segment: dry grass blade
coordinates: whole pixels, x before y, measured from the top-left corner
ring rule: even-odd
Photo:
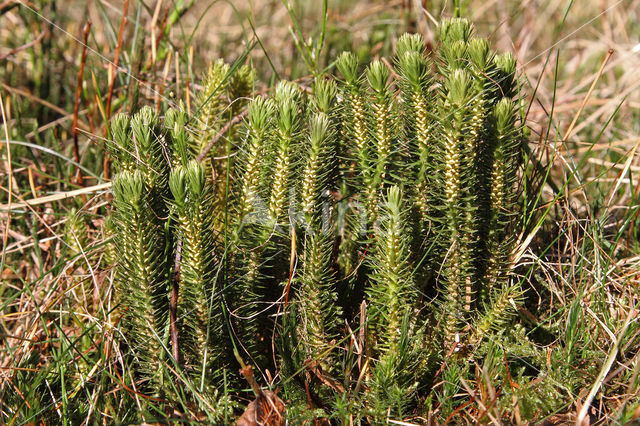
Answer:
[[[91,193],[104,191],[112,187],[111,181],[106,183],[90,186],[79,189],[57,194],[50,195],[29,200],[25,200],[19,203],[5,204],[0,205],[0,211],[9,211],[24,208],[28,206],[34,206],[56,201],[63,200]]]

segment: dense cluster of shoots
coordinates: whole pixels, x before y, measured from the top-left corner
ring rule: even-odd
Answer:
[[[142,110],[132,118],[117,115],[112,122],[113,152],[120,171],[114,182],[120,282],[135,283],[135,291],[121,297],[127,334],[141,372],[153,380],[163,357],[175,356],[172,345],[179,344],[178,364],[194,382],[199,393],[219,387],[219,372],[231,366],[230,347],[238,348],[236,355],[272,372],[277,369],[291,404],[313,404],[329,418],[332,406],[344,413],[353,409],[373,423],[406,416],[415,411],[431,390],[428,383],[445,357],[449,365],[442,374],[464,370],[466,354],[471,354],[506,323],[523,296],[519,283],[510,277],[510,259],[517,206],[523,123],[518,121],[516,62],[510,54],[494,55],[487,40],[475,36],[471,25],[464,19],[451,19],[440,25],[438,50],[427,54],[422,36],[407,33],[398,40],[393,61],[376,60],[362,68],[352,53],[343,53],[336,59],[337,78],[317,76],[308,92],[295,83],[281,82],[269,96],[257,96],[246,104],[246,117],[226,151],[234,157],[225,192],[209,177],[211,162],[193,160],[206,142],[229,119],[220,108],[224,91],[232,98],[249,89],[252,73],[245,68],[229,79],[229,68],[220,62],[213,65],[204,82],[197,115],[198,131],[192,134],[186,108],[167,111],[163,124],[149,109]],[[177,340],[168,338],[167,313],[170,289],[177,290]],[[455,395],[455,383],[439,389],[439,395]]]
[[[218,287],[219,258],[213,185],[206,175],[206,166],[194,160],[193,140],[188,130],[188,116],[184,109],[167,111],[163,122],[150,108],[144,108],[131,118],[121,115],[114,117],[111,124],[112,141],[110,147],[118,172],[113,181],[114,206],[113,237],[117,261],[116,288],[122,327],[132,355],[132,362],[143,386],[141,390],[148,390],[160,395],[178,392],[180,388],[166,375],[177,367],[183,370],[192,382],[185,387],[200,398],[218,394],[222,387],[219,381],[228,365],[229,349],[223,326],[222,293]]]
[[[164,156],[166,142],[164,129],[160,126],[158,116],[149,108],[144,108],[130,119],[122,115],[115,117],[112,123],[112,133],[114,137],[112,152],[121,171],[115,176],[113,185],[115,216],[115,239],[116,253],[120,254],[116,286],[122,311],[122,324],[127,333],[127,339],[132,349],[132,355],[148,387],[156,392],[162,392],[164,377],[161,359],[166,359],[166,351],[168,315],[168,292],[172,259],[166,254],[171,244],[171,235],[167,231],[164,221],[168,212],[165,202],[168,191],[167,171],[169,166]]]

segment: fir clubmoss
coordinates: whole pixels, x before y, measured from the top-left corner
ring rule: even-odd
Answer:
[[[222,60],[216,60],[209,68],[202,80],[202,90],[200,91],[196,100],[197,120],[197,135],[192,144],[193,155],[197,156],[203,150],[211,139],[218,131],[224,118],[222,112],[225,107],[223,96],[226,92],[228,83],[229,65]]]
[[[360,164],[360,170],[364,179],[364,186],[363,190],[367,215],[371,225],[375,222],[377,215],[377,209],[383,186],[389,179],[392,149],[395,149],[395,127],[394,106],[389,85],[389,69],[380,61],[375,61],[366,69],[366,77],[372,93],[370,102],[371,108],[371,130],[372,154],[368,164],[364,162]]]
[[[494,130],[493,137],[493,162],[490,175],[490,188],[489,197],[491,209],[489,219],[486,248],[488,254],[486,276],[483,288],[483,297],[494,288],[500,288],[506,285],[509,260],[513,238],[509,231],[514,217],[512,212],[515,208],[517,194],[514,187],[516,181],[520,158],[520,130],[516,124],[516,106],[510,99],[504,98],[497,103],[492,112]]]
[[[312,94],[311,101],[316,111],[317,112],[325,114],[327,117],[334,118],[336,111],[336,106],[337,88],[336,84],[333,80],[317,79],[314,83],[312,90]]]
[[[163,386],[163,370],[160,359],[164,358],[167,334],[169,279],[172,262],[170,247],[172,238],[165,222],[168,212],[165,202],[168,192],[168,155],[164,129],[160,126],[159,117],[150,107],[144,107],[131,119],[121,115],[115,117],[112,123],[113,142],[111,146],[112,153],[121,172],[115,177],[113,186],[116,230],[114,238],[115,250],[119,253],[118,270],[116,281],[120,291],[123,314],[123,327],[131,333],[128,339],[136,358],[136,364],[150,383],[150,389],[160,392]]]
[[[488,333],[492,331],[500,331],[501,328],[506,326],[512,318],[518,305],[522,303],[522,290],[518,282],[510,285],[505,283],[502,288],[495,288],[491,290],[491,294],[489,300],[474,323],[472,333],[469,339],[469,343],[473,345],[479,345]]]
[[[176,234],[180,243],[179,282],[179,295],[177,307],[178,324],[182,331],[180,335],[180,346],[184,360],[183,364],[192,374],[201,392],[203,385],[213,385],[220,376],[220,370],[225,364],[224,355],[226,349],[221,338],[224,319],[221,310],[221,293],[216,287],[217,263],[215,238],[214,234],[212,188],[206,179],[204,166],[192,160],[185,168],[180,167],[171,172],[170,185],[173,196],[172,212],[176,228]]]
[[[295,282],[299,317],[298,321],[299,327],[298,333],[304,346],[304,351],[307,359],[319,362],[325,371],[331,371],[336,368],[332,363],[328,363],[338,336],[338,325],[340,321],[340,308],[336,305],[337,295],[335,288],[334,274],[331,270],[331,260],[332,242],[329,234],[321,233],[306,233],[302,238],[302,251],[300,276]]]
[[[400,190],[396,187],[391,187],[382,208],[381,224],[376,232],[371,263],[372,272],[370,284],[367,293],[369,309],[369,328],[378,348],[382,352],[397,351],[400,337],[397,332],[401,327],[404,316],[408,314],[417,298],[415,284],[412,280],[412,266],[410,262],[410,258],[406,212],[403,211],[403,202]]]
[[[370,281],[367,291],[367,297],[369,320],[368,326],[372,348],[376,348],[373,355],[378,359],[373,365],[373,372],[369,397],[378,417],[389,408],[395,416],[403,413],[410,395],[415,389],[415,384],[411,381],[413,370],[409,367],[417,361],[412,347],[416,342],[417,332],[411,320],[413,307],[418,297],[413,279],[406,213],[403,209],[403,201],[401,192],[398,187],[391,187],[388,191],[380,216],[380,226],[376,229],[375,240],[372,256]]]
[[[342,124],[344,134],[343,138],[350,141],[356,153],[356,157],[364,157],[368,139],[368,133],[366,103],[363,97],[362,86],[362,82],[358,75],[358,63],[356,58],[351,52],[343,52],[338,58],[336,62],[336,67],[342,75],[344,79],[342,95],[345,101]]]
[[[167,312],[169,279],[176,270],[179,364],[199,394],[217,395],[221,376],[232,367],[230,337],[239,355],[264,371],[277,369],[296,420],[330,415],[332,406],[342,421],[355,411],[359,420],[374,423],[403,418],[437,402],[442,413],[454,413],[461,380],[471,373],[464,360],[489,350],[492,334],[501,332],[524,297],[520,285],[510,275],[514,225],[516,221],[523,124],[518,116],[516,63],[512,55],[495,55],[488,41],[474,35],[470,22],[458,18],[442,22],[437,52],[427,54],[422,36],[407,34],[399,38],[392,70],[379,59],[361,68],[354,54],[344,52],[335,62],[340,79],[315,77],[309,97],[297,83],[279,82],[271,95],[251,100],[241,133],[230,128],[224,147],[224,172],[193,160],[228,118],[241,112],[244,101],[232,101],[248,95],[254,76],[247,66],[234,71],[217,61],[206,76],[194,118],[181,108],[166,112],[164,122],[148,107],[131,118],[117,115],[111,123],[112,149],[120,172],[114,181],[115,238],[119,264],[116,286],[123,311],[123,324],[141,376],[156,390],[162,389],[162,364],[168,344]],[[429,381],[441,374],[444,381],[433,393]],[[221,107],[227,96],[231,102],[231,112]],[[225,176],[223,189],[213,176]],[[194,135],[186,126],[196,122]]]
[[[425,56],[423,39],[418,35],[403,35],[398,42],[396,64],[400,80],[400,88],[403,95],[402,109],[405,120],[404,124],[405,134],[410,153],[410,157],[416,164],[415,186],[414,190],[415,202],[420,215],[420,227],[424,230],[428,229],[430,199],[429,182],[433,169],[433,126],[430,111],[432,107],[432,95],[428,92],[431,81],[428,71],[428,64]]]
[[[440,112],[442,116],[441,129],[443,164],[441,171],[441,182],[443,193],[444,246],[442,278],[445,283],[443,294],[445,302],[443,309],[446,345],[452,343],[459,335],[470,312],[473,297],[474,277],[472,268],[475,231],[474,220],[477,209],[475,203],[474,194],[469,192],[475,186],[474,151],[474,137],[470,130],[470,101],[472,93],[471,75],[463,70],[454,70],[445,82]]]
[[[500,88],[500,92],[497,97],[512,98],[516,93],[516,59],[510,52],[494,56],[494,63],[497,69],[496,80]]]
[[[322,217],[326,207],[330,207],[326,204],[329,200],[328,193],[330,186],[331,173],[334,169],[335,155],[333,148],[333,141],[334,135],[328,117],[323,114],[311,115],[309,126],[309,135],[305,155],[306,160],[301,179],[301,196],[300,207],[305,227],[314,232],[325,230],[322,223],[323,219],[330,219]]]
[[[467,43],[473,31],[473,27],[469,21],[463,18],[453,18],[451,19],[445,20],[441,23],[439,35],[441,43],[445,46],[451,43],[459,41]]]
[[[338,147],[339,152],[345,157],[346,161],[342,163],[340,172],[342,179],[341,191],[346,196],[359,191],[364,187],[364,179],[363,169],[368,174],[370,155],[367,104],[364,95],[362,79],[358,75],[358,65],[357,58],[351,52],[344,52],[336,59],[336,67],[344,79],[341,83],[342,110],[340,127],[341,133],[339,138],[341,142]],[[360,241],[363,235],[366,235],[366,227],[360,223],[361,213],[366,216],[366,209],[363,202],[358,201],[358,207],[347,197],[341,204],[340,253],[338,261],[344,276],[350,276],[358,264]]]
[[[265,154],[265,149],[269,142],[271,135],[275,109],[273,102],[264,98],[258,97],[249,104],[246,137],[242,149],[242,158],[239,167],[241,171],[239,181],[239,195],[236,205],[235,215],[240,224],[245,220],[245,216],[254,209],[254,205],[258,200],[261,171]]]
[[[276,102],[277,106],[276,129],[274,136],[274,157],[273,172],[268,178],[271,182],[271,194],[269,202],[269,212],[271,219],[277,223],[281,221],[286,212],[288,192],[293,171],[293,153],[299,143],[302,118],[301,103],[302,92],[295,86],[290,84],[280,84],[276,90]]]
[[[275,157],[274,152],[276,148],[275,139],[278,110],[274,100],[258,97],[249,104],[246,126],[246,136],[240,148],[241,155],[237,168],[238,176],[234,192],[235,208],[231,217],[232,225],[230,264],[233,283],[230,287],[229,296],[237,334],[242,346],[251,357],[264,359],[266,340],[263,333],[268,329],[265,312],[272,294],[266,294],[275,290],[265,269],[269,255],[268,251],[270,239],[274,231],[275,221],[269,214],[269,205],[272,182],[267,181],[273,170]]]
[[[169,148],[165,138],[166,132],[160,125],[159,116],[149,107],[144,107],[130,119],[133,139],[133,153],[135,164],[134,168],[141,171],[144,180],[145,190],[149,192],[149,204],[160,217],[167,217],[167,211],[165,200],[169,195],[168,183],[169,159]]]
[[[167,261],[165,253],[165,229],[153,208],[153,195],[146,187],[144,174],[138,171],[133,172],[123,171],[115,177],[113,187],[116,216],[116,228],[115,245],[120,257],[118,264],[118,276],[117,283],[121,298],[121,309],[123,326],[127,332],[127,342],[132,350],[137,367],[148,382],[147,387],[157,392],[163,389],[163,367],[162,362],[167,333],[168,293]]]
[[[409,53],[413,53],[424,54],[424,40],[420,34],[412,34],[406,33],[400,36],[396,44],[396,56],[401,59],[405,54]]]
[[[228,89],[230,99],[234,101],[231,106],[233,114],[234,115],[238,114],[247,104],[255,83],[256,76],[255,71],[250,65],[242,65],[232,74]]]
[[[164,125],[168,132],[171,148],[172,158],[171,164],[173,168],[181,166],[185,168],[187,164],[193,157],[190,147],[192,143],[190,135],[187,129],[187,125],[189,120],[187,113],[182,106],[178,109],[169,109],[165,116]]]
[[[121,171],[126,171],[133,172],[135,163],[135,149],[133,145],[132,131],[130,125],[130,116],[123,114],[118,114],[112,118],[110,125],[110,129],[112,140],[108,145],[114,159],[114,163],[117,169]]]
[[[321,362],[326,371],[334,368],[325,362],[332,351],[331,346],[337,336],[340,309],[336,306],[335,275],[331,268],[333,243],[331,229],[327,224],[330,220],[332,212],[331,199],[325,195],[329,182],[329,175],[335,155],[331,148],[333,135],[327,115],[320,113],[311,117],[309,125],[309,136],[307,144],[306,162],[302,176],[300,205],[303,221],[301,229],[302,251],[300,275],[296,283],[300,317],[298,321],[300,329],[298,333],[305,344],[307,358]]]
[[[79,213],[77,209],[72,208],[67,214],[64,230],[64,234],[65,249],[70,256],[83,255],[89,242],[88,235],[88,228],[83,216]]]

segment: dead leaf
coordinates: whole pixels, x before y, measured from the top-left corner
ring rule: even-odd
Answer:
[[[244,366],[240,370],[241,373],[249,383],[251,387],[256,395],[256,399],[249,404],[243,414],[238,420],[236,424],[239,426],[256,426],[260,425],[271,426],[279,426],[284,425],[285,421],[284,415],[285,405],[283,401],[272,391],[262,389],[255,380],[252,367],[240,363]]]
[[[238,426],[256,426],[260,425],[271,426],[279,426],[284,425],[285,421],[284,415],[285,405],[283,401],[273,392],[268,390],[264,390],[259,393],[254,401],[249,404],[245,411],[235,424]]]

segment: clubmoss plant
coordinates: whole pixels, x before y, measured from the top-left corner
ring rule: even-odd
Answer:
[[[303,117],[302,104],[302,94],[299,88],[291,83],[282,83],[276,87],[275,99],[277,108],[276,129],[273,142],[275,146],[273,163],[273,175],[268,177],[272,180],[269,204],[269,213],[272,220],[279,223],[287,212],[290,183],[293,174],[294,162],[293,154],[299,145],[301,121]]]
[[[397,48],[396,65],[400,79],[400,87],[403,94],[402,105],[403,109],[405,136],[411,155],[412,160],[416,162],[416,173],[415,202],[420,214],[420,222],[422,226],[427,226],[430,200],[429,179],[432,171],[433,127],[430,111],[432,107],[432,94],[428,92],[432,79],[429,73],[428,64],[424,49],[424,42],[421,36],[416,34],[405,34],[398,39]]]
[[[191,142],[191,138],[187,129],[188,121],[188,115],[183,106],[178,109],[170,109],[165,113],[164,125],[167,130],[169,137],[172,155],[171,160],[171,165],[172,169],[180,167],[186,167],[189,161],[193,156],[190,150]]]
[[[235,115],[241,112],[248,102],[254,86],[256,77],[254,69],[248,65],[245,64],[237,68],[237,70],[231,75],[231,79],[228,87],[229,97],[233,101],[231,107],[233,114]]]
[[[226,94],[226,90],[229,82],[229,73],[230,67],[222,60],[216,60],[209,68],[202,81],[202,90],[200,91],[196,100],[197,114],[197,132],[192,144],[192,151],[195,156],[201,153],[211,139],[221,127],[224,118],[222,112],[226,105],[223,95]]]
[[[167,159],[169,150],[165,136],[165,130],[160,125],[159,116],[149,107],[144,107],[131,118],[131,124],[133,145],[129,155],[133,156],[134,170],[141,170],[145,183],[146,189],[152,193],[152,202],[158,213],[166,213],[165,199],[168,194],[168,173],[170,165]]]
[[[65,250],[72,256],[83,255],[88,244],[88,231],[85,219],[74,207],[68,212],[64,229]]]
[[[348,140],[352,142],[356,155],[355,157],[357,161],[364,155],[363,151],[367,148],[368,132],[366,106],[367,104],[363,96],[362,89],[362,80],[358,74],[358,62],[355,56],[349,52],[345,52],[340,55],[336,61],[336,67],[344,79],[344,86],[342,94],[344,97],[344,111],[342,117],[342,126],[344,134],[343,139]]]
[[[214,199],[216,219],[217,224],[216,229],[222,232],[223,215],[221,213],[225,211],[227,198],[227,171],[231,166],[232,159],[227,157],[230,146],[239,143],[240,133],[237,126],[231,124],[230,120],[242,112],[248,102],[255,78],[255,72],[249,65],[231,66],[220,59],[212,63],[202,78],[200,90],[196,94],[192,108],[194,115],[186,123],[190,129],[189,148],[192,154],[182,158],[201,158],[206,167],[206,174],[207,178],[213,186],[215,195]],[[185,132],[187,127],[182,127]]]
[[[439,234],[440,256],[442,268],[439,272],[444,296],[443,327],[446,346],[463,341],[466,327],[472,322],[476,311],[486,307],[496,274],[506,283],[506,268],[497,273],[495,264],[508,265],[509,242],[494,240],[495,234],[508,229],[508,223],[503,220],[501,227],[496,220],[496,215],[502,217],[505,211],[499,196],[490,194],[497,192],[513,200],[515,176],[519,154],[520,131],[515,119],[515,103],[504,94],[513,94],[515,64],[508,55],[495,59],[486,40],[472,37],[473,28],[466,20],[455,19],[442,25],[440,67],[444,79],[440,87],[441,94],[437,103],[440,118],[437,122],[441,157],[435,160],[435,184],[442,195],[441,201],[442,209],[431,214],[434,221],[443,225]],[[510,176],[507,186],[502,186],[502,170],[507,163]],[[505,143],[509,146],[505,149],[499,147]],[[497,255],[501,261],[494,261]],[[508,151],[508,159],[503,158]]]
[[[199,102],[195,139],[188,129],[190,120],[184,108],[167,111],[164,123],[148,108],[131,118],[116,116],[111,126],[116,163],[121,170],[114,182],[118,249],[123,267],[118,280],[139,282],[135,292],[120,295],[123,307],[137,313],[145,303],[154,308],[145,314],[124,316],[129,335],[135,338],[141,374],[154,383],[162,382],[153,373],[169,353],[180,353],[175,363],[193,383],[191,395],[221,395],[220,378],[233,368],[232,351],[264,371],[278,371],[294,421],[324,417],[342,421],[354,412],[358,421],[372,423],[404,418],[436,403],[448,415],[455,411],[454,396],[471,372],[467,359],[491,346],[491,337],[501,333],[524,297],[519,283],[510,277],[514,226],[516,222],[523,124],[518,120],[516,63],[511,55],[495,55],[488,41],[475,36],[470,22],[457,18],[441,23],[437,52],[427,55],[423,37],[405,34],[398,40],[393,69],[380,59],[360,68],[354,54],[342,53],[335,62],[340,79],[316,76],[309,97],[299,85],[280,81],[272,94],[249,101],[240,141],[232,136],[227,143],[229,185],[223,192],[208,171],[209,159],[195,160],[210,130],[224,126],[223,92],[238,96],[250,87],[251,73],[246,67],[227,83],[228,68],[218,61],[211,69]],[[176,291],[177,339],[168,340],[167,311],[170,283]],[[447,383],[431,386],[441,373]]]
[[[447,344],[460,339],[459,334],[470,312],[473,299],[473,250],[475,242],[474,223],[476,208],[472,194],[468,191],[475,183],[473,160],[474,156],[473,137],[470,132],[469,123],[468,108],[470,97],[471,77],[465,70],[454,70],[445,82],[443,98],[440,111],[444,118],[441,123],[442,161],[440,182],[442,189],[444,246],[447,250],[443,257],[443,279],[444,313],[443,324]]]
[[[371,225],[376,221],[379,201],[380,202],[383,188],[389,180],[392,150],[397,150],[396,144],[396,123],[395,112],[389,84],[389,69],[380,61],[374,61],[368,67],[365,74],[371,90],[371,96],[369,104],[371,108],[370,122],[370,145],[371,157],[367,163],[362,162],[358,171],[362,174],[364,182],[363,192],[366,212]]]
[[[303,222],[300,228],[302,245],[301,269],[299,278],[295,283],[300,315],[298,322],[300,326],[298,333],[305,344],[307,358],[323,363],[331,352],[331,346],[335,344],[340,318],[340,309],[336,304],[337,298],[334,273],[331,269],[333,243],[332,230],[326,223],[331,219],[330,200],[325,192],[328,185],[328,180],[335,154],[331,150],[333,136],[328,117],[323,114],[316,114],[310,118],[307,148],[307,159],[303,173],[300,205]],[[334,366],[323,364],[324,370],[331,370]]]
[[[108,147],[112,150],[116,168],[121,171],[127,171],[131,172],[134,170],[136,153],[130,123],[130,117],[125,114],[117,114],[111,121],[110,128],[112,139]]]
[[[309,118],[309,134],[304,151],[305,163],[301,177],[299,209],[302,216],[302,225],[310,232],[328,231],[327,223],[331,218],[325,215],[331,212],[325,210],[332,207],[328,202],[331,196],[328,192],[331,187],[331,174],[334,169],[335,157],[334,146],[334,133],[327,115],[322,113],[316,113]]]
[[[220,371],[225,365],[225,352],[223,326],[223,313],[221,309],[221,294],[216,285],[216,277],[219,270],[213,220],[213,193],[212,188],[206,178],[204,165],[192,160],[186,168],[180,167],[173,170],[170,176],[170,188],[173,196],[172,211],[176,237],[180,245],[179,278],[179,294],[177,306],[178,325],[181,331],[179,344],[185,368],[192,373],[202,393],[205,384],[210,386],[220,379]]]
[[[416,382],[412,381],[414,368],[418,361],[414,346],[419,338],[419,333],[416,329],[414,308],[418,295],[413,279],[407,217],[400,189],[395,186],[388,189],[380,214],[381,223],[376,229],[374,244],[372,249],[370,282],[367,291],[369,344],[373,358],[371,367],[373,371],[370,381],[368,398],[378,420],[384,419],[388,408],[395,415],[401,415],[410,401],[410,394],[415,391]]]
[[[112,154],[120,171],[114,179],[115,245],[119,257],[116,282],[120,297],[123,327],[129,332],[128,341],[140,371],[148,382],[148,388],[162,393],[164,375],[161,360],[165,358],[167,345],[168,303],[169,280],[172,261],[170,249],[172,238],[166,222],[168,211],[165,202],[168,192],[168,175],[169,165],[166,159],[167,148],[164,131],[160,125],[158,116],[149,108],[144,107],[132,119],[122,115],[115,116],[111,127],[114,140],[111,144]]]
[[[264,334],[268,328],[267,313],[271,296],[267,297],[276,285],[269,280],[269,275],[265,270],[268,258],[270,239],[275,229],[276,223],[269,211],[272,182],[267,181],[272,177],[275,157],[274,150],[277,146],[274,142],[276,139],[278,106],[272,99],[258,97],[249,104],[246,123],[245,137],[240,147],[241,156],[238,162],[236,187],[232,196],[235,201],[232,219],[230,263],[232,267],[230,299],[235,328],[245,355],[253,359],[265,357],[266,340]]]
[[[336,106],[337,98],[337,86],[335,82],[336,81],[318,78],[314,82],[312,90],[312,95],[310,100],[316,112],[324,114],[331,120],[337,119],[338,113]]]
[[[147,189],[144,174],[139,171],[132,172],[124,171],[115,176],[113,189],[114,195],[114,206],[117,212],[115,245],[120,256],[118,265],[117,288],[120,294],[122,322],[127,335],[127,342],[132,351],[135,364],[147,383],[143,387],[160,393],[164,387],[164,369],[162,361],[165,355],[168,313],[168,289],[167,258],[165,254],[165,228],[156,215],[154,209],[153,193]]]
[[[239,181],[238,197],[235,207],[234,215],[237,220],[236,228],[240,229],[247,214],[251,213],[258,201],[260,177],[265,153],[265,148],[268,144],[271,136],[275,107],[272,100],[259,97],[250,103],[248,110],[247,128],[245,141],[241,149],[242,161],[238,167],[240,176]]]

